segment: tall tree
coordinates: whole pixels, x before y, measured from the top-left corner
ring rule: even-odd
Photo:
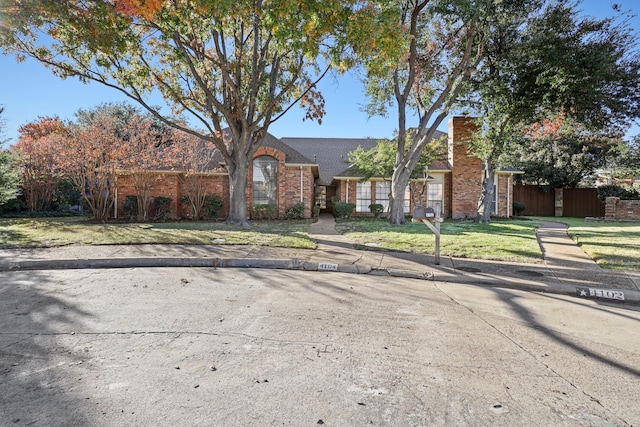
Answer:
[[[21,182],[18,163],[18,159],[16,155],[10,151],[0,148],[0,206],[17,197],[20,193],[20,186]]]
[[[398,116],[398,142],[392,180],[392,194],[390,212],[390,222],[394,224],[404,224],[404,190],[424,151],[438,128],[465,89],[466,84],[483,57],[484,44],[495,14],[499,11],[517,14],[518,10],[540,3],[536,1],[494,0],[405,0],[398,3],[389,2],[398,22],[406,29],[405,36],[396,43],[405,49],[404,59],[385,62],[375,58],[366,62],[370,75],[368,93],[371,99],[368,109],[370,114],[385,114],[390,105],[395,105]],[[407,133],[407,118],[413,115],[418,117],[415,133]]]
[[[17,143],[10,148],[18,155],[23,192],[29,211],[38,211],[50,209],[54,194],[63,177],[63,171],[58,160],[63,140],[68,136],[64,123],[57,117],[40,117],[35,121],[22,125],[19,129],[20,136]]]
[[[489,32],[485,50],[485,57],[473,79],[473,96],[469,103],[469,109],[479,116],[479,131],[470,143],[483,162],[482,194],[478,203],[477,222],[490,221],[494,174],[514,141],[531,141],[521,137],[524,128],[531,123],[562,114],[587,130],[620,132],[640,111],[640,59],[637,52],[633,50],[636,41],[635,36],[626,25],[617,25],[613,19],[599,20],[579,17],[576,5],[560,1],[548,3],[544,9],[527,9],[515,17],[510,13],[496,13],[494,24]]]
[[[106,110],[99,108],[87,114],[83,111],[79,112],[80,119],[75,123],[70,123],[68,127],[69,132],[60,147],[59,163],[80,193],[84,201],[96,220],[105,221],[111,216],[114,203],[114,187],[117,177],[117,172],[127,151],[127,143],[123,138],[118,136],[123,129],[123,124],[113,115]],[[87,116],[91,116],[90,120],[82,119]]]
[[[613,178],[618,179],[627,179],[640,177],[640,135],[636,135],[629,141],[622,141],[613,147],[607,160],[609,162],[607,166],[610,168]]]
[[[358,0],[318,0],[302,2],[295,0],[249,0],[227,1],[193,0],[170,1],[108,0],[38,0],[26,1],[10,0],[1,17],[6,24],[0,28],[0,46],[20,57],[27,55],[41,61],[61,77],[77,76],[83,81],[96,81],[121,91],[169,125],[212,142],[224,157],[230,180],[230,202],[228,223],[248,226],[245,201],[248,169],[253,155],[262,142],[270,125],[298,102],[307,109],[307,118],[320,119],[324,113],[324,105],[315,85],[333,65],[344,69],[350,65],[343,55],[348,52],[346,36],[361,37],[359,26],[378,14],[378,9]],[[177,111],[186,113],[205,131],[199,132],[177,122],[149,103],[148,96],[154,89]]]
[[[553,119],[545,119],[541,122],[525,127],[518,142],[512,140],[511,148],[505,154],[505,161],[514,167],[519,168],[525,173],[519,176],[520,181],[531,184],[545,186],[551,188],[575,188],[591,176],[597,169],[606,167],[606,163],[609,152],[619,145],[619,138],[604,132],[596,132],[588,130],[583,126],[561,115]]]
[[[20,187],[20,177],[18,164],[18,160],[13,152],[0,148],[0,205],[1,205],[18,196]],[[5,123],[2,117],[5,107],[0,105],[0,146],[4,143],[3,139]]]

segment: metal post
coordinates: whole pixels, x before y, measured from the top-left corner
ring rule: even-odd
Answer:
[[[440,222],[441,222],[439,218],[434,221],[435,225],[427,219],[422,219],[422,222],[434,233],[435,237],[435,264],[438,265],[440,264]]]

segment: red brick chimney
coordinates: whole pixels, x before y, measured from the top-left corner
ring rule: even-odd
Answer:
[[[452,170],[452,191],[451,214],[453,219],[475,218],[477,211],[477,206],[482,190],[482,163],[480,159],[469,155],[466,142],[471,138],[473,132],[477,130],[477,125],[473,117],[456,116],[448,120],[448,157]]]

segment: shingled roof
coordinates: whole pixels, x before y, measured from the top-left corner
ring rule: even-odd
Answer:
[[[305,138],[285,137],[280,139],[284,144],[289,146],[298,151],[319,165],[320,173],[319,185],[330,185],[335,177],[344,177],[350,175],[349,171],[348,154],[361,146],[363,149],[368,150],[376,146],[378,139],[372,138]],[[430,170],[446,171],[451,169],[446,160],[437,160],[430,166]],[[436,131],[434,138],[439,138],[446,134],[440,131]]]
[[[312,161],[310,157],[306,156],[300,152],[295,147],[285,143],[281,140],[268,133],[263,140],[262,146],[274,148],[284,153],[285,153],[285,163],[289,164],[318,166],[318,162]]]
[[[320,166],[320,172],[319,185],[331,185],[334,177],[345,173],[349,166],[347,159],[348,154],[361,146],[366,150],[374,147],[378,140],[370,138],[304,138],[286,137],[280,139],[284,144],[291,147],[313,161]]]

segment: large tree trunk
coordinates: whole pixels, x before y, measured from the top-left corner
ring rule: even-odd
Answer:
[[[482,184],[482,190],[478,205],[478,209],[476,217],[476,222],[480,224],[484,222],[489,223],[491,222],[491,217],[492,205],[495,200],[494,187],[495,166],[490,159],[483,160],[484,168],[484,174]]]
[[[404,210],[405,190],[410,178],[410,171],[403,167],[399,167],[394,169],[391,186],[391,193],[389,219],[390,223],[394,225],[400,225],[406,222]]]
[[[241,156],[243,154],[234,156],[229,163],[227,167],[229,176],[229,212],[225,223],[230,225],[247,227],[251,226],[247,218],[247,188],[248,170],[251,159]],[[239,150],[235,150],[233,154],[237,154]]]

